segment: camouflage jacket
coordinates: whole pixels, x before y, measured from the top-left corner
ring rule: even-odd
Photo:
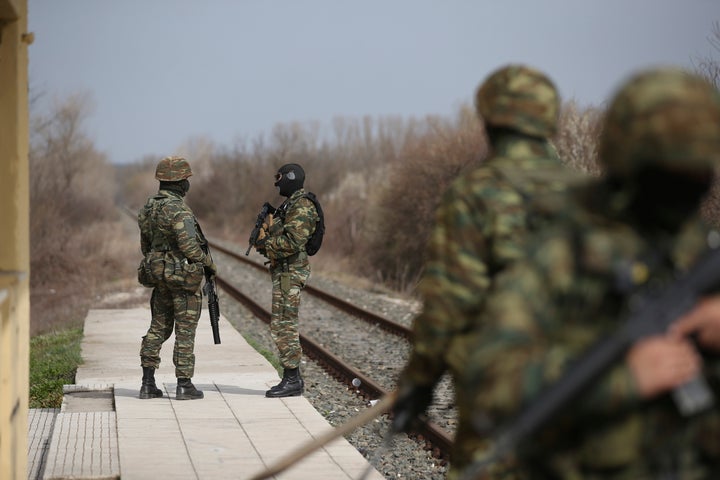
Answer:
[[[435,225],[429,241],[425,271],[419,288],[424,300],[423,312],[414,320],[413,352],[400,381],[408,381],[417,385],[433,385],[447,368],[446,355],[452,339],[456,336],[472,331],[477,316],[482,307],[493,276],[522,255],[522,248],[532,220],[527,212],[532,199],[540,195],[554,195],[564,191],[569,184],[578,181],[577,175],[562,166],[553,147],[548,142],[521,135],[506,135],[497,142],[493,155],[481,167],[455,180],[445,193],[436,212]]]
[[[144,207],[139,211],[138,219],[141,235],[141,249],[144,257],[151,251],[171,251],[180,257],[186,258],[191,262],[198,262],[208,266],[212,263],[210,257],[203,252],[202,247],[207,242],[200,229],[193,213],[185,203],[180,195],[167,190],[161,190],[155,195],[150,197]]]
[[[613,209],[613,195],[600,185],[582,190],[578,208],[532,241],[526,259],[516,263],[496,278],[495,287],[480,318],[481,329],[453,344],[451,363],[465,366],[459,386],[473,398],[475,412],[491,419],[490,426],[502,424],[535,398],[547,383],[558,378],[571,360],[597,340],[616,330],[628,312],[628,300],[649,284],[672,279],[677,272],[687,269],[706,248],[706,229],[697,219],[688,220],[679,233],[672,235],[634,229],[637,221]],[[720,463],[720,427],[717,410],[693,419],[682,418],[668,394],[646,401],[640,399],[628,368],[621,362],[600,379],[547,427],[521,445],[518,455],[524,478],[610,478],[614,479],[709,478],[703,469],[701,458],[712,458],[716,469]],[[717,382],[720,372],[716,355],[705,361],[707,373]]]
[[[301,252],[305,251],[305,245],[313,233],[319,219],[318,214],[312,201],[302,195],[306,194],[304,189],[299,189],[283,202],[276,212],[269,230],[269,234],[264,246],[267,257],[272,261],[279,260]]]

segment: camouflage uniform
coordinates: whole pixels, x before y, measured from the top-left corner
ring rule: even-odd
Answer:
[[[305,249],[305,245],[315,229],[319,217],[312,201],[304,197],[305,190],[301,188],[288,197],[277,210],[272,224],[269,228],[268,237],[264,244],[265,254],[271,262],[272,294],[272,315],[270,329],[272,337],[279,351],[281,365],[286,369],[299,368],[302,352],[299,338],[298,321],[298,311],[300,303],[300,294],[310,275],[310,265]]]
[[[160,364],[160,350],[163,344],[171,335],[174,328],[176,336],[173,355],[176,377],[188,379],[193,377],[195,364],[194,347],[195,335],[201,309],[202,296],[200,286],[168,284],[167,258],[173,258],[179,266],[173,273],[182,284],[184,278],[179,269],[189,264],[199,264],[198,272],[202,272],[202,266],[208,266],[214,269],[211,258],[203,252],[202,246],[207,243],[190,208],[185,204],[180,193],[160,188],[159,193],[151,197],[137,215],[141,233],[141,249],[144,256],[160,255],[165,265],[165,274],[158,278],[151,297],[152,320],[147,333],[143,338],[140,353],[142,367],[158,368]],[[161,178],[177,179],[189,174],[189,165],[186,172],[172,172],[171,176]],[[179,157],[167,157],[174,160]]]
[[[500,133],[490,134],[492,154],[482,166],[455,181],[446,192],[436,213],[435,226],[429,241],[427,262],[420,289],[424,299],[424,310],[414,321],[413,349],[408,364],[398,381],[401,398],[406,390],[412,396],[417,389],[431,390],[448,367],[454,378],[465,366],[449,364],[448,358],[456,340],[472,333],[476,328],[475,319],[483,307],[487,291],[491,287],[494,276],[520,257],[527,233],[544,222],[542,209],[528,212],[529,201],[538,196],[550,198],[564,191],[570,183],[577,180],[576,175],[562,166],[553,147],[547,139],[555,132],[559,105],[559,100],[554,86],[543,74],[527,67],[509,66],[499,70],[489,77],[478,90],[476,101],[478,112],[489,128],[502,128]],[[461,415],[451,465],[463,465],[470,460],[473,451],[484,446],[466,421],[462,390],[456,383],[456,395]]]
[[[485,426],[489,431],[513,417],[521,406],[533,400],[547,383],[558,378],[568,363],[598,339],[618,329],[628,310],[628,300],[648,283],[667,281],[690,266],[706,247],[706,230],[697,217],[700,196],[709,186],[712,166],[720,165],[720,96],[702,80],[674,70],[657,70],[637,75],[619,92],[609,109],[600,146],[600,156],[606,167],[606,178],[573,193],[568,214],[530,242],[527,257],[499,275],[479,321],[483,328],[452,345],[450,364],[467,366],[458,381],[474,408],[474,427]],[[515,453],[521,479],[720,479],[720,421],[717,404],[712,411],[690,419],[681,416],[667,392],[651,399],[640,398],[636,382],[625,362],[610,370],[549,425],[522,443]],[[676,182],[677,191],[661,189],[653,191],[653,200],[668,197],[662,207],[671,210],[683,191],[688,197],[684,214],[672,217],[646,208],[638,188],[652,188],[653,178]],[[719,358],[716,354],[704,358],[704,371],[718,396]],[[681,189],[685,178],[696,183],[696,191]],[[662,171],[665,177],[651,175]]]

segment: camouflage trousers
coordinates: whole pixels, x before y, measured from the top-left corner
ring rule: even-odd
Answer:
[[[272,313],[270,327],[271,336],[279,352],[279,359],[282,366],[287,369],[297,368],[300,364],[302,353],[299,336],[298,314],[300,303],[300,295],[310,275],[310,266],[306,256],[290,264],[285,268],[279,265],[271,271],[272,285]]]
[[[175,332],[175,341],[173,353],[173,361],[177,378],[192,378],[194,373],[195,358],[194,351],[195,336],[200,314],[202,302],[202,296],[200,290],[194,293],[178,290],[171,290],[162,285],[153,289],[151,300],[151,310],[152,318],[150,326],[142,341],[140,352],[141,366],[159,368],[161,359],[160,352],[162,345],[171,335],[174,328]]]
[[[476,460],[483,458],[488,451],[491,444],[491,440],[488,435],[484,435],[477,431],[477,416],[479,411],[476,407],[474,402],[477,392],[474,380],[464,378],[463,372],[459,372],[455,369],[451,369],[453,378],[456,405],[458,410],[458,423],[452,449],[450,461],[450,468],[447,474],[447,480],[457,480],[463,477],[468,467]],[[505,458],[489,466],[478,479],[484,480],[518,480],[526,478],[511,458]]]

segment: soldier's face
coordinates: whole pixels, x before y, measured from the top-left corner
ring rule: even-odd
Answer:
[[[284,196],[288,196],[292,194],[292,184],[296,177],[294,171],[290,170],[285,172],[281,171],[278,172],[275,177],[275,182],[274,184],[277,188],[280,195]]]

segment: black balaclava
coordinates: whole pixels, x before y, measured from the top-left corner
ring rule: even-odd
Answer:
[[[629,212],[637,218],[638,224],[647,229],[658,229],[673,232],[680,228],[684,221],[696,213],[704,197],[709,190],[713,179],[712,170],[708,169],[706,173],[692,176],[656,169],[646,169],[637,174],[630,198]]]
[[[160,181],[160,190],[167,190],[175,193],[183,197],[184,197],[190,188],[190,184],[188,179],[184,179],[179,181]]]
[[[279,169],[276,175],[274,185],[278,188],[280,196],[289,197],[295,192],[303,187],[305,176],[303,168],[297,164],[286,164]]]

